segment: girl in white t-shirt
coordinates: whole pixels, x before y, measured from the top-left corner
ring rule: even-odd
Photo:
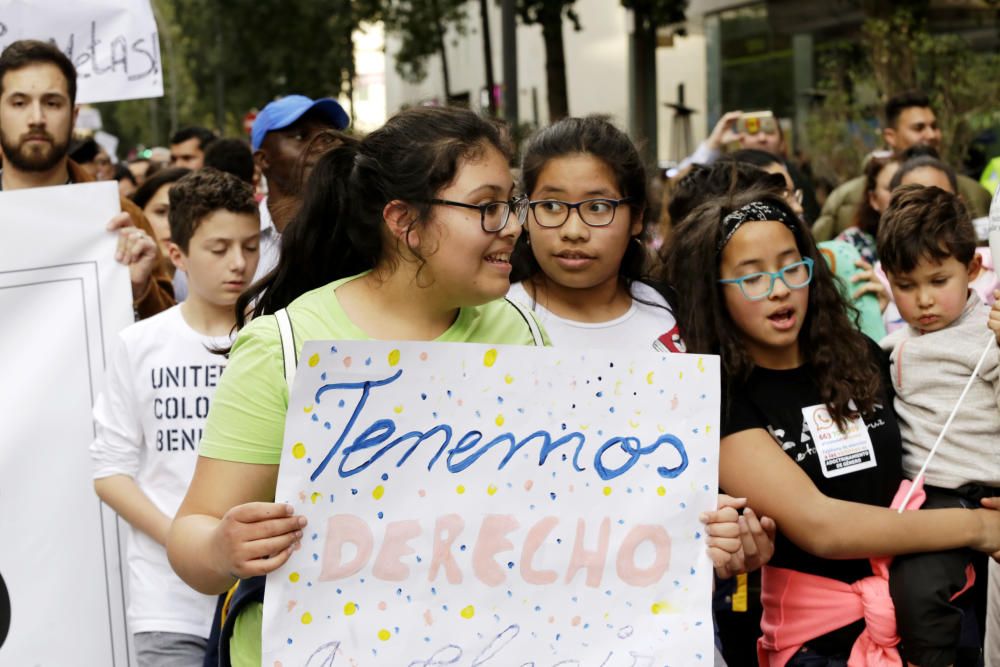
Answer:
[[[626,343],[649,349],[656,343],[675,353],[684,350],[671,309],[663,295],[644,279],[648,256],[640,239],[644,230],[646,205],[646,174],[640,155],[626,135],[603,117],[567,118],[539,131],[526,146],[522,166],[523,189],[529,200],[525,231],[515,249],[511,291],[507,295],[533,309],[556,345],[613,348]]]

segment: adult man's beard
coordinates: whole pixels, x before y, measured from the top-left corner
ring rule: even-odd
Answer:
[[[26,133],[17,145],[9,140],[7,136],[0,129],[0,149],[2,149],[4,160],[19,170],[26,172],[43,172],[51,170],[66,156],[69,143],[68,135],[63,142],[58,142],[54,136],[47,132]],[[47,140],[49,144],[36,144],[28,145],[28,140],[42,138]]]

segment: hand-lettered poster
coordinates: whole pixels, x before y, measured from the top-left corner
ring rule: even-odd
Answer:
[[[264,616],[264,666],[401,666],[695,666],[712,664],[711,567],[698,514],[716,504],[719,402],[717,357],[467,344],[463,343],[307,342],[291,396],[276,497],[309,519],[301,545],[288,562],[268,577]]]
[[[163,79],[157,27],[150,0],[79,0],[73,3],[62,0],[0,0],[0,50],[19,39],[36,39],[52,42],[69,57],[77,71],[77,103],[91,103],[163,96]]]
[[[128,665],[118,532],[114,513],[100,503],[93,489],[89,446],[94,437],[92,407],[102,383],[106,353],[115,333],[133,320],[128,270],[114,261],[117,236],[104,228],[120,206],[114,181],[0,192],[0,370],[0,545],[0,666]]]

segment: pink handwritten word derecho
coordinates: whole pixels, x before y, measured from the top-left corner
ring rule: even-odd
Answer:
[[[264,615],[264,665],[403,666],[695,665],[712,663],[710,569],[698,514],[715,505],[719,402],[717,358],[710,357],[452,344],[332,341],[306,343],[291,395],[276,500],[290,503],[310,520],[300,551],[268,578]]]

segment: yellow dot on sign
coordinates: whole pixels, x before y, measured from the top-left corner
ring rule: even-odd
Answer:
[[[354,615],[357,611],[357,605],[353,602],[347,602],[344,607],[344,615],[349,616]]]
[[[387,641],[391,638],[391,633],[386,629],[381,629],[378,633],[378,638],[382,641]]]
[[[699,358],[697,363],[697,367],[699,371],[704,372],[704,367],[703,358]]]
[[[464,494],[465,492],[465,487],[462,485],[458,485],[456,488],[456,493],[460,494]]]
[[[306,453],[306,449],[304,444],[300,442],[293,444],[292,452],[293,458],[300,459],[304,457]]]
[[[493,496],[497,491],[497,487],[493,484],[489,484],[487,488],[487,493],[489,496]]]
[[[305,612],[301,617],[301,622],[304,624],[310,624],[313,620],[311,615],[309,612]]]
[[[390,366],[395,366],[399,363],[400,357],[400,352],[397,348],[390,351],[388,358],[388,362]]]
[[[706,433],[710,432],[710,425],[706,425],[705,427],[705,431]]]
[[[394,411],[396,414],[400,414],[403,410],[405,408],[401,405],[398,405],[394,407]]]
[[[603,489],[603,494],[606,496],[610,496],[612,492],[612,488],[609,486],[605,486]]]
[[[310,367],[315,367],[319,362],[320,358],[318,353],[317,353],[315,354],[314,354],[310,357],[308,362]]]
[[[661,486],[659,486],[656,491],[659,496],[665,496],[666,491],[665,487]]]
[[[504,418],[502,414],[501,414],[496,417],[495,422],[498,427],[503,426],[504,422]]]
[[[664,601],[653,603],[651,607],[651,612],[654,614],[662,614],[670,612],[670,605]]]
[[[630,419],[628,422],[631,427],[633,428],[637,428],[639,427],[639,423],[635,421]]]
[[[474,606],[468,605],[459,612],[461,616],[466,619],[471,619],[475,615],[475,611]]]
[[[487,367],[492,367],[497,359],[497,353],[496,349],[490,348],[484,355],[483,364]]]
[[[313,492],[311,495],[310,499],[312,504],[316,504],[318,501],[322,496],[322,494],[318,492]]]
[[[381,484],[375,487],[372,493],[373,498],[377,500],[381,499],[384,494],[384,488]]]
[[[307,414],[312,412],[314,406],[312,406],[310,405],[303,408],[304,413],[308,413]]]
[[[293,583],[297,583],[300,579],[300,574],[297,572],[292,572],[289,576],[289,580]]]
[[[506,384],[511,384],[514,380],[513,376],[512,376],[508,374],[504,376],[504,380]]]
[[[646,379],[647,383],[651,385],[654,383],[654,372],[652,371],[648,373],[647,372]]]

